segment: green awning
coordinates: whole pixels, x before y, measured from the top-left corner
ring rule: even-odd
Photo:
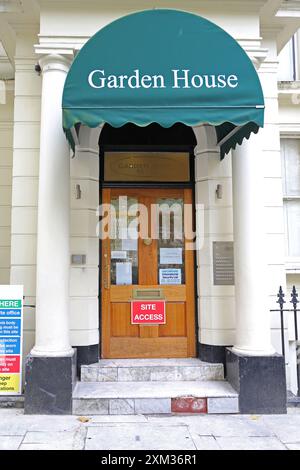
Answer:
[[[83,47],[76,57],[70,69],[65,83],[62,106],[63,110],[63,127],[70,141],[71,129],[80,124],[95,128],[103,123],[108,123],[114,127],[119,127],[127,123],[133,123],[139,126],[146,126],[152,123],[157,123],[164,127],[169,127],[178,122],[191,126],[207,123],[216,126],[222,156],[238,143],[263,126],[264,116],[264,100],[261,85],[256,71],[251,61],[245,52],[231,36],[215,24],[197,15],[175,10],[157,9],[139,12],[120,18],[97,32]]]

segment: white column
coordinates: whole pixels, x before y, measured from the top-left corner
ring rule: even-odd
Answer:
[[[270,355],[275,352],[271,344],[270,314],[268,308],[268,293],[266,252],[265,250],[263,174],[261,137],[259,132],[257,135],[251,135],[250,139],[245,141],[232,152],[233,202],[234,239],[235,257],[235,292],[236,314],[236,341],[233,350],[239,353],[249,355]]]
[[[69,339],[69,260],[70,252],[69,248],[70,188],[70,151],[62,127],[62,112],[61,107],[63,87],[69,67],[69,61],[60,55],[48,55],[40,60],[43,78],[42,87],[41,120],[39,176],[38,211],[37,260],[36,311],[36,338],[35,345],[30,354],[36,356],[69,356],[73,354]]]

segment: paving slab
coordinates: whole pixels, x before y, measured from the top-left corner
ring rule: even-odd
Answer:
[[[62,432],[52,431],[43,432],[39,431],[35,431],[33,432],[31,431],[26,433],[21,446],[28,444],[35,445],[43,445],[52,446],[56,449],[67,450],[75,450],[74,445],[75,433],[66,431]]]
[[[286,443],[285,446],[286,446],[288,450],[300,450],[300,442],[298,443],[291,443],[293,444]]]
[[[58,431],[75,431],[78,426],[78,421],[76,416],[69,415],[61,417],[62,416],[36,415],[24,415],[25,412],[17,413],[12,409],[10,414],[2,414],[2,410],[0,410],[0,436],[7,435],[18,435],[23,434],[27,431],[52,431],[54,428]]]
[[[216,440],[218,444],[222,450],[286,450],[286,448],[277,438],[273,437],[255,437],[217,437]]]
[[[24,435],[16,435],[12,436],[10,435],[8,436],[1,436],[0,439],[0,451],[9,450],[18,450],[19,447],[23,439]]]
[[[148,424],[127,424],[122,426],[103,428],[92,427],[88,429],[86,444],[86,450],[140,450],[144,449],[151,450],[195,450],[196,447],[190,434],[186,426],[164,426],[158,427]]]
[[[24,451],[29,450],[27,451],[44,450],[65,450],[69,450],[71,449],[66,449],[61,447],[59,443],[54,443],[50,444],[22,444],[19,449],[20,450]]]
[[[24,415],[21,410],[0,410],[0,426],[5,430],[0,437],[0,450],[6,449],[39,450],[85,449],[114,450],[136,449],[153,450],[190,450],[197,449],[204,450],[231,449],[235,450],[244,449],[275,450],[280,449],[300,450],[300,440],[299,436],[300,422],[300,415],[296,410],[286,415],[153,415],[111,415],[89,416],[87,421],[83,422],[76,416],[58,416]]]
[[[197,450],[220,450],[221,448],[217,441],[215,437],[211,436],[206,436],[200,435],[196,433],[190,433]]]
[[[295,414],[291,420],[290,415],[266,415],[262,416],[261,420],[280,440],[285,443],[295,443],[300,442],[300,414]]]
[[[274,437],[273,431],[258,420],[253,420],[249,417],[244,417],[240,415],[226,415],[221,416],[213,415],[205,415],[203,421],[197,421],[189,425],[189,429],[194,432],[202,433],[206,428],[205,434],[210,434],[216,437],[220,437],[224,436],[237,438],[240,437]]]
[[[104,425],[105,426],[109,424],[109,425],[122,423],[139,423],[144,422],[144,423],[148,422],[148,420],[146,416],[137,414],[135,415],[100,415],[92,416],[90,420],[87,424],[90,426]]]

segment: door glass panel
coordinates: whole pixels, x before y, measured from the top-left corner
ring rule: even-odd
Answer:
[[[138,284],[138,242],[136,220],[137,222],[137,212],[138,202],[136,198],[124,196],[120,196],[111,199],[112,208],[111,213],[111,273],[111,285],[123,285]]]
[[[184,238],[184,206],[182,198],[161,198],[156,201],[157,206],[158,242],[158,283],[167,285],[185,284],[185,261]]]

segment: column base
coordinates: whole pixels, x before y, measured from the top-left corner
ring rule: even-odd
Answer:
[[[73,346],[76,348],[77,352],[77,375],[80,380],[81,372],[81,366],[96,363],[99,361],[99,344],[97,343],[98,344],[83,346]]]
[[[269,356],[251,356],[239,354],[231,349],[233,348],[226,348],[226,358],[227,380],[239,394],[239,409],[241,413],[270,414],[285,414],[287,411],[287,397],[285,367],[284,356],[277,354]]]
[[[68,414],[72,414],[72,394],[76,379],[76,349],[74,353],[71,357],[43,357],[28,355],[26,359],[25,368],[25,389],[24,414],[54,414],[59,415]]]
[[[226,348],[229,346],[210,345],[198,342],[198,355],[199,359],[205,362],[214,363],[222,363],[225,368],[226,360]]]

